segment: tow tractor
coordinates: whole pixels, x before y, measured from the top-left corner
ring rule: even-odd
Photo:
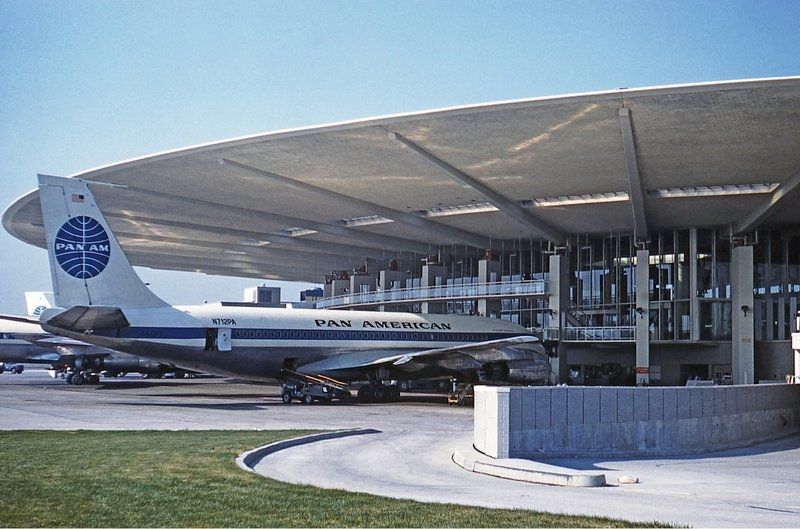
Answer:
[[[283,403],[290,404],[294,398],[305,404],[312,404],[318,401],[330,403],[335,399],[344,400],[352,397],[348,388],[348,384],[323,375],[308,375],[285,368],[281,372],[280,377],[283,382],[281,395]]]

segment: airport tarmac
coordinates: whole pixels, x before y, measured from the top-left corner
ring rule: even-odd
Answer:
[[[282,405],[277,388],[217,378],[182,380],[115,379],[104,385],[75,387],[50,378],[43,370],[28,370],[20,375],[0,374],[0,429],[283,429],[290,428],[319,429],[372,428],[381,433],[334,439],[290,448],[266,457],[256,468],[262,474],[287,481],[420,500],[604,516],[645,521],[655,520],[695,526],[756,526],[783,527],[800,526],[800,436],[754,447],[698,456],[617,460],[599,459],[543,460],[549,466],[605,472],[611,486],[589,489],[557,487],[512,481],[466,472],[449,459],[454,450],[471,451],[472,409],[448,407],[441,396],[410,396],[396,404]],[[617,485],[616,479],[620,474],[636,475],[642,482],[635,485]]]

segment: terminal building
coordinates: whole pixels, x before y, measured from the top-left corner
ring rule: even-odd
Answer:
[[[800,289],[800,77],[606,91],[451,108],[270,133],[161,153],[85,171],[72,176],[124,186],[94,186],[95,196],[133,265],[221,275],[324,283],[323,296],[315,301],[317,308],[470,314],[512,320],[559,344],[553,368],[560,381],[575,384],[628,384],[677,385],[694,378],[736,383],[781,380],[793,371],[791,337]],[[37,190],[14,201],[3,216],[3,226],[19,240],[45,247]]]

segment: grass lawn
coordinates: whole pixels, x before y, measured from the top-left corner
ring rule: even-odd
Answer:
[[[286,484],[244,472],[235,465],[234,459],[240,452],[277,440],[306,433],[299,431],[137,431],[105,432],[11,431],[0,434],[0,527],[303,527],[539,527],[624,527],[633,524],[604,518],[554,515],[522,510],[499,510],[388,499],[377,496]]]

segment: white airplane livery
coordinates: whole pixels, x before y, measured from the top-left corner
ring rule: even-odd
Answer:
[[[471,316],[228,306],[224,304],[206,304],[195,306],[170,306],[150,291],[133,270],[95,201],[90,186],[107,185],[76,179],[39,175],[39,187],[56,305],[61,308],[44,310],[39,321],[45,330],[59,335],[134,354],[188,369],[255,380],[274,380],[287,365],[303,373],[324,375],[347,381],[367,380],[374,385],[386,380],[443,377],[453,377],[463,382],[540,383],[550,376],[549,358],[530,331],[508,321]]]

